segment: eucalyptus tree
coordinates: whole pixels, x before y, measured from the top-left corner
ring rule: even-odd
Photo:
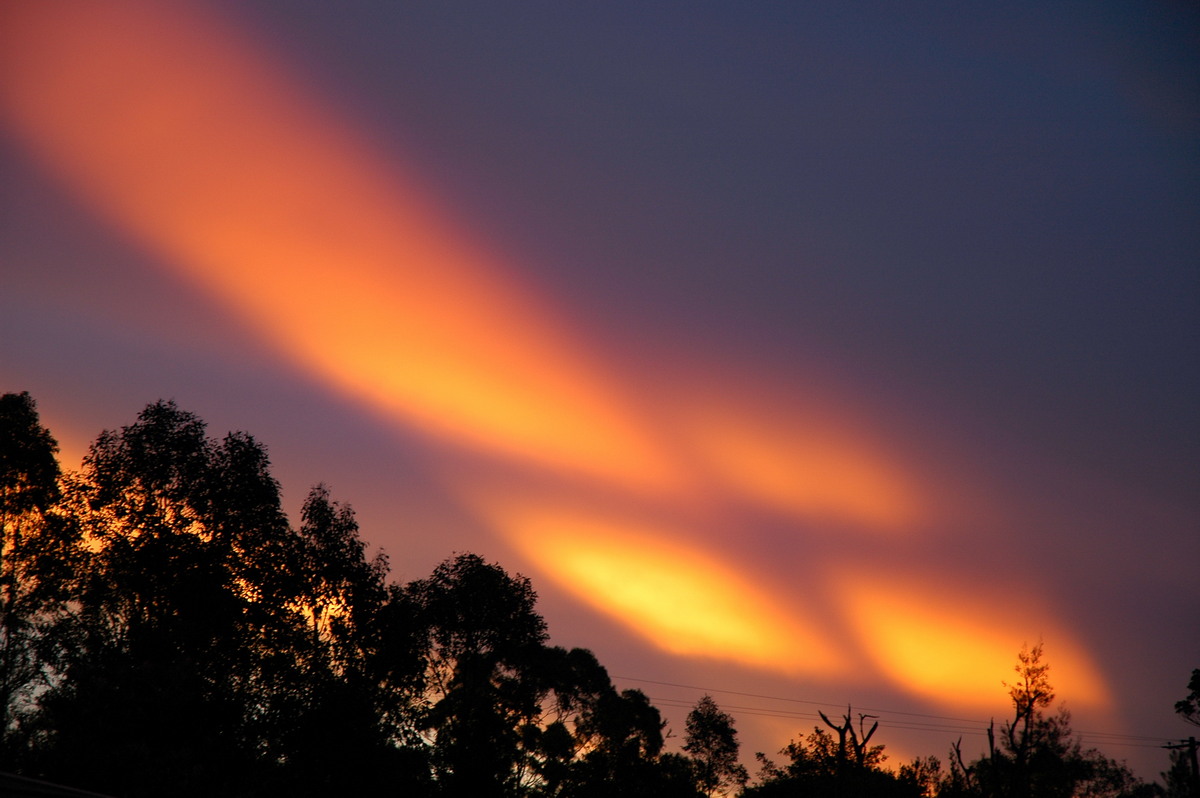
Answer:
[[[732,717],[721,710],[711,696],[705,694],[687,715],[684,750],[691,756],[697,776],[698,785],[707,795],[727,794],[735,788],[743,786],[748,779],[747,770],[738,762],[739,746],[736,728]]]
[[[998,735],[993,727],[988,728],[988,752],[970,764],[965,763],[958,743],[952,748],[951,772],[945,793],[949,795],[976,795],[988,798],[1066,798],[1084,794],[1092,798],[1116,798],[1153,793],[1155,789],[1135,777],[1124,764],[1110,759],[1094,749],[1084,749],[1072,731],[1069,712],[1062,705],[1051,715],[1055,692],[1049,677],[1050,666],[1043,658],[1043,645],[1021,649],[1014,670],[1018,678],[1008,685],[1014,716],[1001,724]]]
[[[362,701],[356,714],[333,698],[358,694],[342,681],[350,637],[343,623],[314,648],[310,626],[314,607],[347,600],[348,574],[361,573],[353,610],[382,601],[382,564],[364,564],[352,541],[357,529],[321,489],[306,507],[311,510],[302,535],[289,526],[265,449],[250,435],[236,431],[219,440],[208,437],[205,422],[168,401],[146,406],[134,424],[98,436],[67,492],[66,505],[79,524],[87,557],[73,586],[72,613],[55,638],[61,680],[40,698],[33,746],[43,775],[92,774],[88,787],[122,794],[155,793],[170,784],[172,794],[214,794],[257,785],[268,792],[311,782],[315,752],[331,751],[333,742],[357,738],[383,739],[372,700]],[[325,529],[318,505],[331,508],[334,530]],[[350,563],[320,561],[346,554]]]
[[[582,798],[700,798],[690,760],[679,754],[663,754],[665,721],[646,696],[639,690],[616,691],[606,671],[589,649],[547,648],[542,663],[541,717],[523,726],[522,740],[527,772],[534,777],[526,782],[528,795]]]
[[[251,435],[238,432],[214,440],[201,419],[166,401],[147,406],[132,425],[100,433],[76,474],[60,475],[53,440],[40,426],[28,395],[0,397],[0,693],[8,728],[13,705],[25,701],[19,734],[6,736],[15,770],[92,790],[126,796],[396,794],[605,798],[696,798],[700,793],[692,758],[663,752],[663,718],[639,690],[618,691],[590,650],[552,647],[530,581],[470,553],[440,563],[428,579],[388,585],[385,557],[368,557],[353,511],[320,484],[308,494],[296,529],[285,517],[266,451]]]
[[[255,750],[245,737],[240,696],[254,689],[242,656],[249,647],[251,588],[240,584],[231,566],[235,524],[212,516],[220,491],[214,483],[217,444],[207,439],[203,422],[168,402],[148,406],[132,426],[102,433],[91,448],[67,498],[81,529],[89,556],[73,595],[73,614],[57,639],[62,680],[39,699],[37,751],[42,772],[68,781],[88,773],[88,788],[124,794],[147,793],[173,781],[179,794],[203,794],[233,782]]]
[[[416,610],[423,658],[423,709],[414,718],[426,744],[436,793],[444,795],[604,798],[700,798],[690,760],[680,755],[662,753],[664,721],[646,696],[638,690],[616,691],[606,670],[591,651],[550,646],[545,621],[536,611],[536,595],[529,581],[473,554],[460,554],[440,564],[429,578],[411,583],[402,593]]]
[[[849,709],[840,724],[835,724],[821,713],[827,725],[838,733],[837,738],[824,728],[816,727],[804,738],[791,741],[781,752],[788,760],[784,765],[777,765],[761,753],[757,755],[762,767],[756,784],[744,791],[743,795],[764,798],[800,795],[836,795],[848,798],[921,798],[929,792],[928,770],[939,768],[936,763],[915,764],[896,773],[885,767],[885,745],[870,745],[872,734],[865,729],[862,717],[858,731],[854,730]]]
[[[298,690],[290,702],[292,717],[271,735],[286,759],[287,792],[291,795],[364,794],[404,786],[404,794],[420,795],[427,763],[411,755],[403,730],[410,708],[416,669],[410,619],[393,618],[397,611],[410,616],[412,606],[389,604],[386,557],[380,552],[369,560],[352,507],[332,499],[329,489],[321,483],[309,491],[295,538],[288,608],[302,633],[288,650],[291,666],[299,670]]]
[[[417,723],[429,745],[432,767],[439,787],[445,794],[486,796],[515,795],[521,790],[523,756],[520,729],[540,714],[541,689],[535,668],[547,638],[545,620],[535,611],[536,595],[528,579],[510,576],[500,567],[472,554],[461,554],[440,564],[428,578],[411,583],[407,588],[420,617],[425,637],[424,706]]]
[[[0,395],[0,770],[16,768],[17,721],[22,709],[27,709],[37,690],[45,687],[50,671],[38,651],[49,631],[65,612],[70,586],[82,556],[76,527],[59,507],[61,476],[56,441],[40,422],[35,403],[28,393]]]
[[[1200,726],[1200,668],[1192,670],[1188,686],[1189,694],[1174,705],[1175,711],[1185,721],[1196,726]]]

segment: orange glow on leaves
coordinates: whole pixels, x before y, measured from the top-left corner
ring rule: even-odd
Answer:
[[[483,512],[516,548],[559,584],[604,613],[622,620],[652,644],[674,654],[723,659],[789,674],[829,674],[839,665],[839,659],[814,627],[783,611],[775,600],[715,556],[695,546],[674,542],[667,530],[637,523],[604,520],[591,513],[550,508],[537,502],[521,503],[492,501]]]
[[[992,601],[972,600],[983,588],[945,585],[945,580],[906,582],[861,576],[840,583],[840,596],[850,620],[869,656],[884,674],[902,687],[949,706],[980,710],[1008,704],[1004,683],[1013,683],[1017,652],[1042,636],[1048,641],[1046,659],[1051,665],[1051,681],[1060,697],[1072,705],[1107,706],[1110,698],[1102,677],[1086,654],[1065,631],[1052,627],[1040,610],[1008,595],[996,595]]]

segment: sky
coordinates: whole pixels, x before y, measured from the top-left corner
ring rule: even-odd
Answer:
[[[525,3],[274,0],[42,4],[15,0],[0,12],[0,390],[30,392],[73,469],[99,431],[129,424],[147,403],[168,398],[205,419],[214,435],[246,429],[268,447],[291,516],[317,481],[356,509],[365,539],[388,552],[396,580],[418,579],[455,551],[474,551],[532,579],[555,644],[592,648],[620,686],[644,689],[681,735],[683,714],[707,690],[736,717],[745,752],[773,752],[847,704],[878,715],[892,761],[945,752],[961,734],[967,756],[983,751],[987,719],[1008,716],[1006,682],[1021,646],[1043,642],[1053,681],[1084,739],[1153,778],[1167,766],[1160,744],[1192,732],[1172,711],[1200,654],[1200,12],[1182,3],[957,4]]]

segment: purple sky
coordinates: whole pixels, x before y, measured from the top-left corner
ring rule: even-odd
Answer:
[[[679,734],[683,710],[700,693],[655,682],[890,710],[879,740],[899,757],[944,753],[961,732],[948,717],[979,733],[991,714],[1003,716],[1005,689],[995,683],[995,709],[963,695],[938,697],[904,668],[905,644],[976,635],[1011,659],[1042,636],[1060,691],[1089,741],[1153,777],[1167,765],[1161,742],[1189,733],[1172,713],[1200,653],[1200,15],[1181,4],[407,4],[371,2],[201,2],[217,30],[276,71],[240,96],[283,85],[337,131],[326,138],[278,123],[304,117],[264,109],[262,130],[276,131],[280,153],[263,146],[253,121],[181,89],[179,103],[219,117],[212,130],[253,128],[236,146],[286,166],[315,219],[360,210],[368,192],[346,175],[370,165],[389,203],[426,210],[446,224],[427,234],[436,253],[447,238],[482,255],[450,273],[481,287],[477,298],[439,290],[441,265],[425,270],[378,256],[381,272],[333,257],[327,269],[271,266],[277,291],[238,294],[240,276],[259,267],[244,247],[224,276],[127,204],[113,209],[124,182],[58,158],[39,115],[40,37],[57,37],[67,19],[42,19],[3,62],[0,82],[0,376],[3,390],[30,390],[72,468],[100,430],[130,423],[146,402],[173,397],[217,433],[244,428],[268,445],[293,515],[310,485],[323,480],[358,510],[364,536],[389,551],[397,579],[419,578],[453,551],[477,551],[534,580],[555,641],[595,651],[612,673],[659,699]],[[518,449],[523,434],[432,415],[415,398],[423,386],[372,337],[354,338],[354,311],[395,300],[397,338],[444,323],[447,351],[495,369],[501,394],[540,413],[562,410],[565,434]],[[710,615],[741,614],[761,657],[718,656],[720,646],[682,643],[703,630],[673,629],[672,646],[650,641],[661,618],[643,617],[609,584],[605,556],[621,558],[627,534],[656,554],[637,566],[658,570],[666,563],[726,586]],[[775,751],[814,724],[812,717],[767,718],[761,711],[813,711],[810,705],[717,693],[735,711],[748,750]],[[190,186],[169,169],[165,155],[130,148],[124,172],[152,186]],[[86,89],[93,115],[84,137],[124,128],[103,118],[107,102],[132,103],[103,73]],[[686,475],[686,488],[643,491],[655,456]],[[300,341],[306,329],[346,337],[345,365]],[[349,253],[393,205],[338,226]],[[222,132],[178,138],[220,169]],[[238,205],[247,181],[219,183],[205,201]],[[302,161],[295,153],[344,154],[349,173]],[[606,436],[627,474],[601,473]],[[354,275],[380,273],[378,298],[354,286]],[[312,232],[261,235],[284,249]],[[925,732],[911,728],[913,712],[937,716]],[[238,73],[214,51],[211,74]],[[780,487],[779,471],[789,467],[799,488]],[[570,549],[554,528],[588,543]]]

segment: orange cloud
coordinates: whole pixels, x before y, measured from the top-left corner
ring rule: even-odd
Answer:
[[[844,431],[832,416],[794,408],[789,414],[774,414],[753,403],[740,402],[733,406],[721,406],[717,400],[696,407],[681,416],[688,441],[706,469],[744,496],[800,519],[848,522],[879,532],[903,532],[924,518],[916,489],[900,467],[889,460],[878,447]]]
[[[768,413],[717,385],[711,408],[680,400],[656,403],[608,375],[542,303],[439,213],[412,182],[309,100],[245,38],[188,4],[158,0],[151,2],[5,4],[0,22],[0,110],[9,128],[55,173],[120,230],[228,305],[296,364],[364,404],[471,454],[485,454],[504,465],[566,473],[584,494],[648,497],[665,518],[679,519],[700,506],[758,504],[801,518],[830,518],[869,530],[898,531],[920,522],[928,510],[910,475],[866,438],[815,413]],[[548,576],[652,641],[682,655],[726,658],[787,673],[827,673],[842,661],[798,608],[784,608],[711,550],[655,524],[624,524],[590,511],[551,509],[555,495],[526,503],[484,508],[483,515]],[[1006,628],[981,631],[964,615],[939,613],[937,602],[923,593],[881,594],[847,588],[849,615],[883,671],[917,692],[975,695],[980,677],[993,689],[993,651],[1009,664],[1021,639]],[[918,673],[932,658],[940,668],[933,677]],[[1080,689],[1101,692],[1083,673]]]
[[[796,608],[783,606],[763,589],[693,541],[683,544],[669,529],[628,519],[612,520],[594,511],[565,509],[542,500],[522,502],[511,499],[481,501],[476,508],[519,551],[558,584],[598,610],[624,622],[653,645],[674,654],[722,659],[792,675],[832,673],[841,660],[817,627]]]
[[[989,595],[987,586],[954,584],[944,576],[920,580],[903,580],[883,574],[859,574],[838,579],[835,589],[863,648],[879,670],[896,684],[945,706],[980,711],[1008,705],[1005,683],[1013,683],[1016,656],[1021,647],[1045,639],[1045,660],[1051,664],[1051,680],[1060,696],[1073,706],[1107,707],[1111,698],[1102,676],[1083,648],[1047,616],[1046,610],[1010,594]]]
[[[433,211],[415,189],[301,96],[248,44],[189,5],[158,3],[25,4],[7,9],[0,40],[4,61],[0,101],[11,125],[52,168],[127,233],[236,308],[282,350],[345,391],[428,432],[507,458],[636,487],[669,488],[680,478],[615,388],[587,367],[587,360],[541,307]]]
[[[0,33],[5,68],[0,79],[0,105],[11,126],[49,166],[124,231],[229,305],[291,358],[341,390],[401,421],[472,451],[637,490],[696,493],[696,469],[716,474],[729,492],[804,516],[827,515],[894,529],[913,517],[913,502],[892,470],[848,435],[813,434],[817,421],[798,433],[793,419],[760,427],[746,425],[752,409],[683,420],[686,455],[664,443],[652,415],[602,371],[548,310],[429,206],[418,189],[308,100],[253,45],[188,4],[136,3],[26,4],[8,7]],[[677,420],[671,407],[657,424],[664,427]]]

